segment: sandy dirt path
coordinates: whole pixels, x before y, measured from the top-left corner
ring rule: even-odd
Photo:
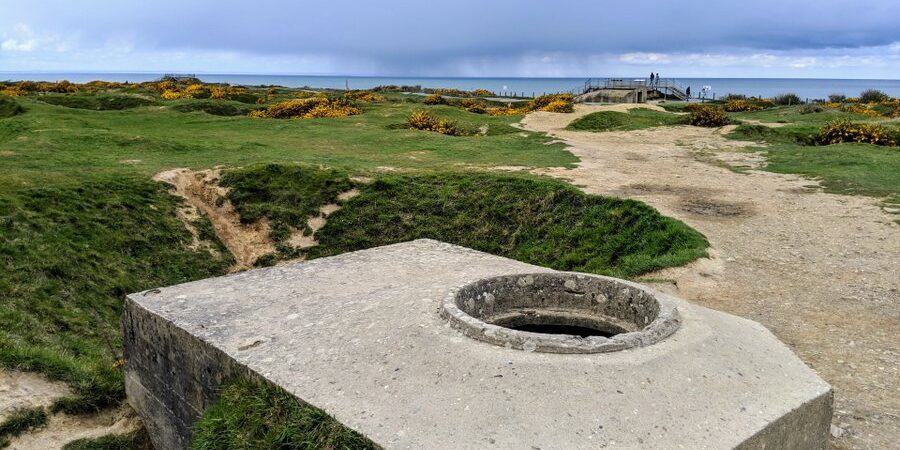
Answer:
[[[577,168],[542,171],[568,180],[591,193],[639,199],[701,231],[711,241],[710,257],[681,268],[670,269],[648,276],[671,281],[655,283],[657,287],[699,304],[755,320],[767,326],[835,388],[835,412],[832,429],[832,445],[837,448],[895,448],[900,439],[900,300],[900,228],[874,198],[824,194],[811,179],[752,170],[738,174],[724,165],[760,166],[761,156],[736,150],[752,144],[723,139],[721,130],[690,127],[669,127],[635,131],[597,133],[565,131],[564,127],[575,118],[597,110],[626,110],[632,105],[597,106],[579,105],[573,114],[531,113],[522,122],[523,129],[546,132],[568,143],[581,161]]]

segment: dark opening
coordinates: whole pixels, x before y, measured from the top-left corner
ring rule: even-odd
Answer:
[[[592,328],[574,325],[552,324],[540,324],[526,323],[505,327],[516,330],[536,333],[573,335],[583,337],[595,336],[610,337],[620,333],[604,330],[600,330]]]

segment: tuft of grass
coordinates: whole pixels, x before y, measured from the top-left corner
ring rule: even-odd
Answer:
[[[26,407],[13,410],[0,424],[0,448],[3,448],[7,443],[7,438],[18,436],[29,431],[47,425],[48,417],[45,411],[42,407],[38,407],[30,408]]]
[[[281,388],[262,382],[239,379],[224,385],[217,402],[208,408],[201,420],[197,422],[190,448],[196,450],[257,449],[375,449],[380,448],[363,436],[341,424],[321,410],[300,402]]]
[[[568,125],[567,129],[571,130],[600,132],[607,131],[628,131],[661,126],[671,126],[685,123],[685,117],[667,112],[656,111],[646,108],[633,108],[626,113],[611,111],[602,111],[589,114],[577,119]]]
[[[4,95],[0,95],[0,119],[11,117],[25,112],[24,108],[14,99],[10,97]]]
[[[141,97],[126,95],[92,94],[49,94],[38,97],[41,102],[69,108],[93,110],[101,111],[110,110],[122,110],[152,105],[157,102]]]
[[[309,257],[315,258],[421,238],[431,238],[555,269],[589,272],[622,277],[631,277],[666,267],[680,265],[706,255],[707,241],[701,234],[679,221],[665,217],[652,208],[640,202],[585,194],[573,187],[558,181],[527,176],[452,173],[427,175],[390,175],[359,187],[360,195],[345,202],[342,209],[330,216],[324,228],[315,235],[320,244],[310,249]]]
[[[123,295],[131,292],[223,274],[231,261],[227,256],[215,257],[208,252],[189,250],[190,234],[174,213],[181,201],[168,194],[162,185],[137,177],[83,176],[83,182],[75,184],[0,190],[0,299],[0,365],[14,369],[39,372],[72,385],[74,396],[56,401],[51,409],[71,413],[89,412],[118,404],[124,397],[122,371],[114,363],[121,357],[119,323]]]
[[[101,436],[97,438],[86,438],[80,439],[70,442],[64,446],[62,450],[153,450],[152,444],[145,428],[142,428],[137,431],[126,434]]]

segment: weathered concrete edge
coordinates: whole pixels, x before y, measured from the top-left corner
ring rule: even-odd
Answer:
[[[833,389],[829,386],[827,392],[799,406],[735,447],[740,450],[783,448],[784,449],[827,449],[829,432],[833,411]],[[773,447],[771,443],[779,443],[778,447]],[[796,432],[799,427],[802,431]]]
[[[167,328],[166,332],[178,334],[182,338],[190,339],[196,346],[198,351],[217,355],[213,360],[221,362],[223,375],[215,385],[203,386],[211,391],[206,404],[213,404],[218,398],[218,391],[224,383],[239,377],[243,377],[255,382],[272,383],[268,379],[236,360],[225,352],[170,321],[165,321],[162,317],[142,306],[130,296],[141,295],[144,291],[126,296],[121,322],[125,352],[125,382],[127,401],[142,419],[147,427],[154,446],[159,449],[189,449],[195,423],[202,417],[203,409],[191,404],[184,392],[172,392],[178,400],[199,413],[193,417],[179,417],[172,405],[168,404],[156,393],[142,382],[139,371],[129,360],[132,345],[148,344],[140,339],[129,339],[129,333],[133,327],[132,322],[134,315],[140,315]],[[321,409],[292,394],[299,404]],[[157,356],[172,364],[171,359],[157,352]],[[358,430],[353,430],[373,442],[372,439]],[[340,423],[344,428],[353,429],[345,424]],[[338,420],[328,414],[334,421]]]

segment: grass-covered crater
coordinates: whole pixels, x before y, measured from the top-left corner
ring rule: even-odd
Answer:
[[[270,165],[231,171],[222,178],[230,189],[229,198],[245,220],[267,219],[274,224],[272,236],[285,249],[286,229],[304,227],[307,219],[319,205],[334,201],[339,193],[355,186],[359,194],[340,203],[341,209],[329,216],[326,225],[314,235],[319,244],[307,250],[306,257],[315,258],[421,238],[431,238],[551,268],[631,277],[670,266],[681,265],[706,254],[707,242],[701,234],[679,221],[663,216],[653,208],[636,201],[590,195],[560,181],[532,176],[489,173],[445,173],[381,175],[366,183],[355,183],[339,171],[310,167],[282,167]]]

